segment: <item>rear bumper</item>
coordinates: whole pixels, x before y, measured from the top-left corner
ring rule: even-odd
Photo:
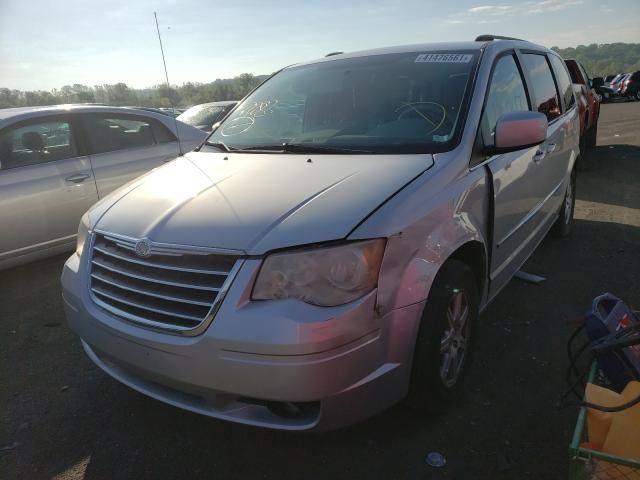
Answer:
[[[366,418],[394,404],[406,395],[415,335],[423,304],[416,304],[393,311],[382,317],[374,314],[375,292],[352,304],[338,308],[326,309],[304,305],[299,302],[248,302],[245,294],[258,265],[248,261],[239,273],[214,321],[204,333],[196,337],[183,337],[151,331],[124,322],[94,304],[89,298],[86,275],[77,256],[73,255],[66,263],[62,276],[64,305],[70,326],[82,339],[84,349],[93,362],[114,378],[140,392],[175,406],[212,417],[251,425],[289,430],[323,430],[337,428]]]

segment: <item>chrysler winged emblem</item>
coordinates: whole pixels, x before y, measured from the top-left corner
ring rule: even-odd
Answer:
[[[151,250],[151,246],[148,240],[146,239],[142,239],[135,243],[135,253],[140,257],[148,257],[150,254]]]

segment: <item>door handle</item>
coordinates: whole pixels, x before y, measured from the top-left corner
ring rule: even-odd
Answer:
[[[546,153],[553,153],[557,148],[557,144],[553,143],[551,143],[547,145]]]
[[[91,177],[89,174],[76,174],[65,178],[65,181],[78,184],[83,182],[87,179]]]

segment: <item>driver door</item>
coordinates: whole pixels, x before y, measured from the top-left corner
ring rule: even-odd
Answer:
[[[535,224],[530,219],[535,213],[537,202],[535,187],[534,171],[537,146],[518,151],[496,155],[488,159],[486,165],[493,183],[494,219],[490,274],[490,297],[494,296],[510,279],[527,257],[531,249],[535,231]],[[501,115],[509,112],[530,110],[530,104],[520,66],[514,54],[508,53],[498,58],[494,65],[480,130],[483,145],[492,146],[496,122]]]

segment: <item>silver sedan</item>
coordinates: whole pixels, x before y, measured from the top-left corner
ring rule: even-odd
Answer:
[[[0,237],[0,269],[5,268],[68,250],[74,247],[78,223],[82,215],[92,205],[123,184],[197,146],[207,136],[204,132],[166,116],[146,111],[113,107],[68,106],[0,109],[0,223],[2,230]]]

